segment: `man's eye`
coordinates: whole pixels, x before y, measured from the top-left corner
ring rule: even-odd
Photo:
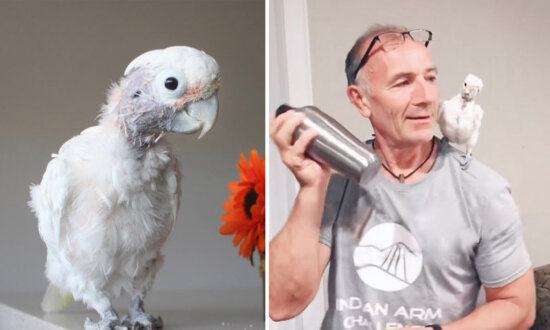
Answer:
[[[437,76],[429,76],[425,79],[431,82],[435,82],[437,80]]]
[[[408,80],[403,80],[396,82],[397,83],[393,86],[399,87],[406,86],[410,84],[410,80],[406,79]]]

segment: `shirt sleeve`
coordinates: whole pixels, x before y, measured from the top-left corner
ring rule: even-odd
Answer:
[[[510,283],[525,273],[531,265],[531,262],[523,240],[522,230],[523,228],[519,212],[507,187],[503,187],[496,195],[485,203],[481,208],[479,216],[481,221],[481,236],[474,262],[481,282],[485,287],[496,288],[504,286]]]
[[[320,231],[320,236],[319,241],[327,246],[331,247],[332,243],[333,230],[333,226],[339,215],[341,206],[348,180],[348,179],[338,174],[333,174],[330,180],[325,200],[321,226]]]

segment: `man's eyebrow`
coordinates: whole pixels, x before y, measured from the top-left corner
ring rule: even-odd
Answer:
[[[413,72],[398,72],[390,77],[388,84],[392,84],[396,82],[398,80],[402,78],[407,78],[415,75],[415,73]],[[431,67],[427,69],[426,69],[424,73],[424,74],[433,73],[437,74],[439,72],[438,71],[437,67]]]
[[[436,74],[438,73],[438,68],[436,67],[430,67],[432,68],[428,68],[426,71],[426,73],[432,73],[432,72]]]
[[[402,78],[407,78],[412,76],[414,74],[411,72],[399,72],[393,75],[392,75],[388,81],[389,86],[390,85],[394,83],[398,80]]]

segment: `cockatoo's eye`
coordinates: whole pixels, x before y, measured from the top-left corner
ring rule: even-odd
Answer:
[[[162,71],[155,77],[155,81],[154,83],[156,92],[160,99],[170,103],[179,98],[183,96],[187,89],[187,85],[185,77],[179,70],[167,69]]]
[[[466,81],[464,84],[465,88],[467,85]]]
[[[167,89],[171,90],[175,90],[178,86],[178,81],[177,79],[173,77],[170,77],[166,79],[164,84]]]

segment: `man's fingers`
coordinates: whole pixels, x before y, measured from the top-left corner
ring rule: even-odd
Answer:
[[[285,120],[285,118],[287,118],[295,111],[291,110],[288,110],[288,111],[278,116],[272,116],[270,122],[270,136],[274,137],[273,136],[280,128],[283,124]]]
[[[313,129],[308,129],[301,134],[299,138],[295,141],[293,145],[289,145],[282,153],[281,151],[281,157],[286,166],[292,169],[290,170],[300,168],[304,165],[304,161],[308,158],[305,154],[306,149],[315,138],[319,134]]]
[[[305,153],[306,149],[318,135],[317,131],[311,128],[301,133],[299,138],[293,141],[295,132],[302,123],[306,116],[302,113],[300,113],[290,110],[272,119],[270,127],[270,134],[273,141],[279,149],[282,161],[297,177],[299,181],[303,181],[298,178],[303,176],[297,173],[307,164],[310,164]]]
[[[271,136],[273,140],[280,148],[284,148],[288,147],[292,145],[293,135],[296,130],[301,124],[305,118],[305,114],[298,113],[290,110],[282,114],[275,119],[274,126]]]
[[[300,136],[295,142],[293,146],[293,153],[298,154],[305,154],[306,151],[308,147],[312,142],[318,136],[318,132],[312,128],[310,128],[303,132]]]
[[[278,132],[288,119],[293,117],[293,116],[296,112],[293,110],[288,110],[288,111],[278,116],[273,116],[272,119],[270,127],[270,135],[272,136]]]

